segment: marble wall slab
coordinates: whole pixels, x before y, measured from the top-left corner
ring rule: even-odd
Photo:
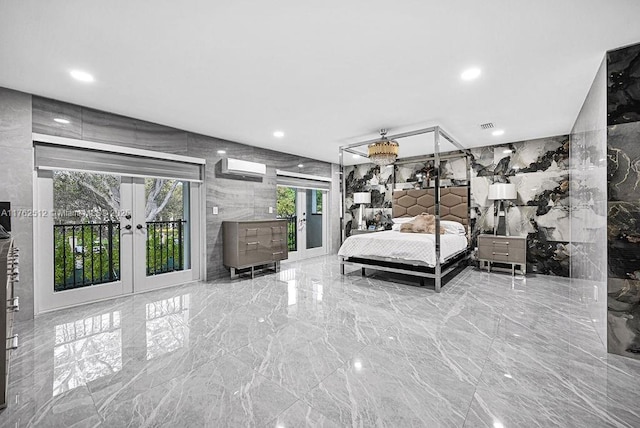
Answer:
[[[0,89],[0,162],[0,201],[11,201],[11,208],[17,213],[26,213],[22,215],[12,216],[12,235],[17,246],[21,251],[21,269],[20,282],[16,288],[22,309],[16,313],[16,320],[21,321],[32,319],[34,314],[33,269],[33,218],[26,214],[33,210],[33,154],[31,132],[32,134],[32,99],[31,95],[3,88]]]
[[[42,134],[59,136],[128,147],[178,154],[186,154],[187,148],[187,132],[169,127],[136,119],[71,104],[60,101],[34,96],[33,105],[33,132]],[[62,124],[55,122],[53,118],[62,118],[68,120],[70,124]]]
[[[610,126],[608,130],[608,217],[607,240],[608,266],[608,310],[609,328],[608,347],[611,352],[640,359],[640,190],[638,186],[640,179],[640,171],[636,165],[640,152],[640,121]]]
[[[640,159],[640,44],[607,52],[607,109],[608,113],[607,146],[607,244],[608,274],[607,285],[608,326],[607,345],[610,352],[640,360]]]
[[[608,77],[607,86],[607,94],[608,104],[607,111],[608,125],[612,125],[640,121],[640,44],[634,45],[607,52],[607,73]]]
[[[570,239],[569,202],[569,136],[551,137],[472,149],[469,161],[471,181],[472,233],[473,241],[481,233],[493,233],[494,214],[492,201],[487,198],[490,184],[497,182],[510,182],[516,185],[518,196],[508,211],[508,225],[511,235],[528,235],[528,271],[565,276],[569,275],[570,250],[568,244]],[[353,202],[353,192],[368,191],[372,193],[368,222],[372,223],[372,214],[391,207],[393,187],[424,188],[433,186],[434,167],[432,161],[417,161],[384,168],[369,164],[345,167],[346,187],[346,199],[345,222],[348,232],[352,218],[357,218],[358,208]],[[467,161],[463,158],[442,161],[440,181],[453,185],[465,185],[467,178]]]

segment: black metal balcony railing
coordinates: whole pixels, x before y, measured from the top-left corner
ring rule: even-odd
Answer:
[[[120,224],[115,222],[107,223],[78,224],[68,225],[54,225],[54,290],[59,291],[115,281],[120,278]]]
[[[287,232],[288,252],[297,251],[297,215],[292,217],[287,217]]]
[[[121,226],[119,222],[110,222],[106,223],[97,223],[62,225],[54,225],[54,290],[59,291],[112,282],[120,279],[121,252],[120,239]],[[148,276],[183,270],[185,266],[184,246],[185,242],[185,220],[146,222],[146,272]]]
[[[184,229],[186,224],[186,220],[177,220],[173,221],[169,221],[147,222],[147,274],[148,276],[171,272],[184,270]]]

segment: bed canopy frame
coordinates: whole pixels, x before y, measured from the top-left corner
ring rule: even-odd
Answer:
[[[466,162],[466,183],[470,190],[470,172],[469,157],[472,153],[438,125],[413,131],[400,133],[388,136],[389,140],[399,140],[403,138],[433,133],[433,148],[425,147],[425,152],[432,148],[432,154],[406,159],[399,158],[394,162],[393,187],[395,191],[395,165],[410,163],[433,161],[434,169],[433,179],[434,199],[434,207],[433,212],[436,221],[435,238],[435,265],[432,272],[426,272],[394,266],[384,263],[367,266],[379,270],[434,278],[436,292],[441,292],[442,278],[456,268],[457,262],[453,265],[447,266],[444,271],[441,260],[441,240],[440,236],[441,218],[441,181],[440,174],[442,161],[460,158],[464,158]],[[380,141],[380,137],[373,139],[344,145],[339,148],[340,173],[341,181],[341,244],[345,239],[345,222],[344,215],[346,208],[346,178],[344,172],[344,152],[366,157],[369,155],[355,149]],[[441,139],[445,139],[460,151],[441,153],[440,148]],[[467,219],[470,219],[470,194],[467,198]],[[354,263],[361,265],[363,274],[366,265],[359,260]],[[341,269],[344,269],[344,259],[341,264]],[[402,149],[402,145],[400,140],[400,151]]]

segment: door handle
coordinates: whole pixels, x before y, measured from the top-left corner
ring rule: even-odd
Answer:
[[[143,225],[139,224],[137,224],[136,227],[138,229],[143,229]]]
[[[126,231],[127,230],[131,230],[132,228],[133,227],[129,224],[125,226]]]

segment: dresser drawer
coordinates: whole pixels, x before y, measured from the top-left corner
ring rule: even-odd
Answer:
[[[241,267],[255,265],[264,262],[266,251],[261,251],[257,248],[252,250],[248,250],[244,251],[240,250],[238,254],[238,258],[237,267]]]
[[[285,260],[289,257],[288,256],[286,249],[282,248],[284,249],[274,249],[271,253],[271,260],[276,261]]]
[[[240,227],[238,230],[238,237],[241,239],[245,238],[247,239],[256,238],[260,236],[271,236],[271,228],[257,225],[252,225],[248,227]]]

